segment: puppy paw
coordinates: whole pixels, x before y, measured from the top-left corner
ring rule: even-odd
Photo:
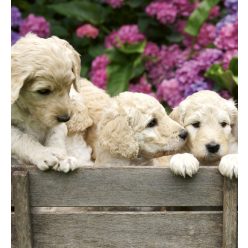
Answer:
[[[238,154],[230,154],[223,156],[220,162],[219,166],[219,170],[222,175],[230,178],[231,180],[234,175],[237,179],[238,177]]]
[[[196,174],[199,168],[199,162],[193,155],[188,153],[183,153],[185,154],[177,154],[173,156],[172,157],[170,161],[170,168],[173,172],[174,174],[183,176],[184,177],[187,175],[191,177],[192,177],[192,175]]]
[[[76,158],[72,157],[69,157],[69,156],[64,159],[60,160],[58,164],[57,165],[53,167],[53,171],[54,170],[62,172],[67,173],[70,171],[72,171],[79,167],[78,164],[78,162]]]

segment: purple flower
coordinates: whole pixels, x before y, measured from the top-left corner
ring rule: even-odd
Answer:
[[[143,76],[139,78],[137,82],[134,83],[136,84],[130,84],[129,87],[129,91],[134,92],[138,92],[147,94],[155,96],[153,92],[152,93],[151,84],[149,84],[145,76]]]
[[[123,4],[124,0],[104,0],[104,2],[111,6],[113,8],[120,8]]]
[[[20,34],[24,36],[26,34],[29,32],[35,33],[36,34],[40,37],[48,37],[50,33],[50,26],[49,24],[44,17],[40,16],[36,16],[32,14],[30,14],[22,23],[20,27]]]
[[[175,7],[172,3],[168,3],[160,1],[154,1],[147,6],[145,10],[148,16],[155,16],[158,21],[164,24],[171,23],[172,23],[175,21],[177,14],[178,10],[176,6]]]
[[[150,56],[151,57],[158,57],[159,55],[159,49],[158,45],[152,42],[147,42],[146,46],[144,50],[144,55],[148,57]]]
[[[210,11],[208,19],[209,18],[211,20],[219,16],[220,14],[220,7],[218,5],[214,6]]]
[[[238,16],[236,12],[235,14],[231,14],[226,16],[221,20],[217,23],[216,28],[216,32],[218,36],[220,31],[227,23],[234,23],[238,21]]]
[[[186,97],[193,94],[193,93],[203,90],[211,90],[212,88],[210,83],[205,82],[203,78],[202,79],[196,82],[189,85],[188,84],[186,88],[185,86],[184,95],[184,97]]]
[[[12,8],[11,6],[11,27],[19,27],[22,21],[21,14],[21,13],[17,7],[13,6]]]
[[[238,10],[238,0],[225,0],[224,4],[225,6],[229,11],[233,13],[233,12],[237,12]]]
[[[92,82],[97,86],[104,89],[106,88],[107,80],[107,65],[109,64],[109,60],[107,56],[108,55],[99,55],[101,56],[97,56],[93,61],[91,66],[90,77]]]
[[[197,44],[202,47],[204,47],[214,42],[214,40],[216,36],[215,26],[211,24],[207,23],[204,23],[200,30],[200,31],[197,38]]]
[[[179,84],[177,80],[173,79],[169,80],[165,80],[158,86],[157,91],[157,97],[160,101],[164,101],[167,102],[170,107],[174,107],[178,105],[183,99],[184,98]]]
[[[224,69],[228,69],[230,61],[231,61],[233,57],[237,57],[238,55],[238,50],[236,49],[232,49],[234,50],[229,50],[225,52],[223,59],[223,65]]]
[[[196,5],[195,3],[190,3],[190,1],[188,0],[173,0],[172,2],[178,10],[181,17],[182,16],[187,17],[191,14],[194,9],[195,9]]]
[[[11,31],[11,45],[14,45],[15,44],[17,40],[19,40],[21,36],[17,33],[13,31]]]
[[[184,63],[183,66],[176,71],[176,78],[181,85],[187,85],[199,80],[202,77],[198,76],[202,69],[202,64],[195,60],[191,60]]]
[[[203,70],[207,70],[212,64],[216,63],[220,63],[223,57],[223,55],[222,51],[217,49],[211,48],[207,48],[202,50],[201,51],[196,58],[196,59],[199,63],[200,66],[201,64],[201,69]]]
[[[115,47],[119,47],[124,44],[126,43],[131,44],[139,42],[145,40],[145,36],[140,32],[137,25],[124,25],[121,27],[116,31],[114,31],[109,35],[105,38],[105,47],[108,48]]]
[[[218,92],[220,96],[228,100],[229,99],[231,98],[231,95],[229,91],[225,90],[222,90]]]
[[[221,29],[218,36],[217,37],[214,42],[215,45],[220,49],[226,50],[230,50],[237,49],[238,47],[238,23],[237,21],[234,23],[228,23],[224,26]]]

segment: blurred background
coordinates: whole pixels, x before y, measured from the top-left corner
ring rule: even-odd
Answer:
[[[233,98],[237,101],[238,73],[238,0],[232,0],[99,0],[12,0],[11,17],[11,39],[12,45],[21,37],[27,33],[32,32],[43,38],[54,35],[67,40],[81,55],[82,64],[81,75],[91,80],[95,85],[108,91],[112,96],[126,90],[145,93],[154,96],[169,110],[175,106],[186,97],[200,90],[209,89],[217,92],[226,99]]]

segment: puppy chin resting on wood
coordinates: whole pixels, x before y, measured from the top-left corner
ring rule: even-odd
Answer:
[[[85,143],[83,139],[79,140],[84,156],[84,161],[80,161],[74,156],[69,156],[67,145],[73,143],[67,136],[67,129],[65,122],[69,121],[72,113],[72,108],[69,93],[72,84],[76,87],[76,83],[80,75],[80,59],[79,55],[72,47],[69,43],[54,36],[47,39],[40,38],[33,34],[29,34],[22,38],[12,47],[11,62],[12,71],[11,74],[11,102],[12,106],[11,125],[12,138],[11,139],[11,147],[12,157],[22,163],[30,163],[36,165],[39,169],[44,170],[51,168],[58,171],[68,172],[90,161],[90,156],[91,150]],[[92,122],[89,118],[83,122],[85,127],[91,126]]]
[[[205,90],[196,93],[188,97],[175,108],[169,116],[185,127],[188,132],[189,136],[186,144],[182,151],[187,153],[178,154],[173,156],[170,161],[170,167],[174,173],[184,176],[191,176],[197,172],[199,168],[199,161],[203,164],[207,164],[215,162],[219,162],[219,170],[221,174],[230,178],[234,177],[238,178],[238,157],[237,153],[238,147],[237,126],[238,112],[233,100],[227,100],[221,97],[216,92]]]

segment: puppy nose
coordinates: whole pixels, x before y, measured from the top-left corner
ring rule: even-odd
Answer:
[[[65,115],[57,116],[57,120],[60,122],[66,122],[70,120],[70,116],[66,114]]]
[[[220,147],[220,145],[214,142],[212,142],[206,145],[207,150],[211,153],[217,153]]]
[[[185,140],[187,138],[188,134],[188,132],[184,129],[180,131],[179,136],[181,139]]]

